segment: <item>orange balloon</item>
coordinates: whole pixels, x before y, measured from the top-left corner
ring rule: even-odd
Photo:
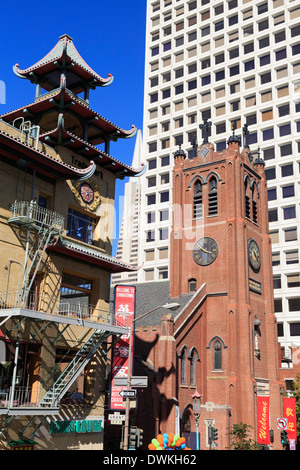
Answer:
[[[155,445],[151,443],[151,444],[148,445],[148,449],[151,450],[156,450],[156,449]]]
[[[163,438],[162,434],[158,434],[160,435],[157,435],[157,440],[162,447],[163,445]]]
[[[181,440],[184,438],[179,438],[176,442],[175,446],[178,447],[180,447],[182,445],[183,441]]]

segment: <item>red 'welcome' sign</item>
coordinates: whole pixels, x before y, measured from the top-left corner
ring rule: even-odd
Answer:
[[[257,444],[268,445],[270,444],[269,417],[270,397],[257,396]]]
[[[125,377],[128,375],[129,359],[129,344],[130,336],[129,329],[127,334],[122,335],[114,346],[112,356],[112,376],[111,391],[110,408],[113,409],[121,410],[125,409],[125,405],[123,405],[123,399],[119,394],[125,387],[118,387],[114,385],[114,377]],[[115,325],[130,328],[131,322],[131,318],[134,318],[135,312],[135,303],[136,292],[134,286],[117,285],[115,288],[115,305],[114,309],[115,317]]]

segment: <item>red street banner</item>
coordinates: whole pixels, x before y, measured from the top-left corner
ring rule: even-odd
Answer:
[[[129,343],[130,337],[129,333],[122,335],[113,347],[112,360],[112,379],[111,388],[110,409],[122,410],[126,408],[123,404],[123,399],[119,394],[125,387],[118,387],[114,385],[114,377],[125,377],[128,375],[129,359]],[[135,310],[135,287],[131,286],[125,286],[117,285],[115,288],[115,305],[114,309],[115,317],[115,325],[130,328],[131,322],[131,318],[134,318]]]
[[[269,419],[269,415],[270,397],[257,396],[257,444],[268,445],[270,444]]]
[[[297,433],[296,412],[296,399],[293,397],[285,397],[283,398],[284,402],[284,417],[287,418],[288,422],[288,427],[287,431],[288,439],[291,440],[296,440],[297,438]]]

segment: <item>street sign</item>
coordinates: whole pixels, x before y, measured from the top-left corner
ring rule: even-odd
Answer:
[[[132,376],[131,378],[130,385],[131,387],[142,388],[146,388],[148,385],[148,377],[146,376]],[[114,382],[115,386],[127,387],[127,376],[124,377],[116,377],[114,378]]]
[[[112,420],[110,421],[112,425],[122,425],[123,423],[123,421],[121,420]]]
[[[277,418],[277,429],[282,430],[287,430],[288,428],[288,419],[286,418]]]
[[[113,413],[115,414],[109,414],[108,416],[108,420],[113,421],[111,420],[125,421],[125,415],[123,414]]]
[[[119,392],[119,395],[124,398],[135,398],[136,396],[136,390],[123,390]]]

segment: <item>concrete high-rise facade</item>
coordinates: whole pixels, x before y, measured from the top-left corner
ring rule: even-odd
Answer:
[[[242,137],[244,124],[248,126],[248,142],[253,155],[256,150],[264,160],[268,187],[269,225],[272,247],[275,305],[282,356],[291,358],[291,346],[300,345],[300,276],[299,253],[300,111],[300,6],[296,0],[147,0],[143,148],[143,159],[148,169],[141,178],[139,239],[138,282],[148,282],[169,279],[170,269],[170,238],[172,215],[171,186],[175,152],[181,147],[189,159],[194,156],[198,145],[202,144],[202,135],[199,127],[206,118],[210,122],[209,141],[214,142],[217,151],[222,151],[234,125],[236,134]]]

